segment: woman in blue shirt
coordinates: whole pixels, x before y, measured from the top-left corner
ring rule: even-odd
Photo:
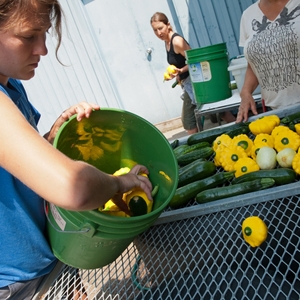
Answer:
[[[77,113],[77,121],[89,117],[93,110],[99,109],[98,105],[82,102],[67,109],[56,121],[49,132],[44,137],[40,136],[37,130],[37,126],[40,116],[36,109],[29,102],[25,91],[20,80],[28,80],[32,78],[42,56],[47,55],[46,36],[50,28],[57,34],[58,40],[57,51],[61,42],[61,26],[62,10],[57,0],[2,0],[0,8],[0,104],[1,109],[0,128],[0,224],[0,299],[31,299],[40,280],[53,269],[56,260],[44,236],[45,224],[45,215],[43,211],[43,199],[56,205],[69,210],[91,210],[99,207],[112,198],[117,205],[121,205],[121,199],[119,195],[135,187],[142,187],[151,199],[151,184],[146,177],[137,175],[141,172],[149,173],[145,167],[138,165],[133,168],[130,174],[118,177],[106,174],[86,163],[69,159],[51,145],[60,126],[73,115]]]

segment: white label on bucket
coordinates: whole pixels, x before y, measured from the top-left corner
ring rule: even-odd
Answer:
[[[59,227],[60,227],[61,230],[64,231],[66,225],[66,221],[62,218],[55,205],[54,205],[50,203],[50,209],[54,219]]]
[[[212,77],[210,65],[211,64],[207,61],[203,61],[205,62],[201,62],[187,65],[189,66],[189,72],[191,79],[193,83],[209,81]]]

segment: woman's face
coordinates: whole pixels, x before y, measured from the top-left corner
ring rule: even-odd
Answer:
[[[0,31],[0,55],[1,59],[0,64],[0,83],[7,85],[8,78],[27,80],[33,77],[41,56],[47,55],[47,49],[45,44],[46,38],[46,34],[51,25],[48,12],[40,10],[38,14],[33,12],[29,13],[23,20],[17,23],[17,25],[7,30]]]
[[[158,21],[153,21],[151,24],[151,25],[156,36],[160,39],[164,41],[167,41],[169,38],[169,24],[167,25],[162,22]]]

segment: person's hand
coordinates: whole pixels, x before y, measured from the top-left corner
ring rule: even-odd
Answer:
[[[130,172],[124,175],[118,176],[119,182],[119,190],[117,194],[112,198],[112,201],[123,211],[127,214],[130,215],[127,205],[122,198],[123,193],[125,193],[133,189],[134,188],[141,188],[146,194],[149,200],[152,200],[152,196],[151,193],[152,189],[152,185],[148,177],[139,174],[145,173],[143,174],[149,174],[149,173],[146,167],[141,165],[135,165],[131,170]]]
[[[236,121],[236,123],[245,122],[248,120],[248,113],[250,109],[254,115],[258,115],[257,110],[255,102],[251,94],[244,96],[241,98],[241,102],[237,116]]]
[[[43,136],[51,143],[53,143],[55,137],[59,129],[63,124],[65,122],[69,120],[71,116],[77,114],[77,120],[80,121],[84,118],[89,118],[89,117],[93,110],[98,110],[100,109],[99,105],[93,103],[81,102],[77,104],[72,106],[63,112],[61,115],[55,122],[51,128],[51,130],[46,134]]]
[[[127,192],[134,188],[141,188],[146,194],[150,201],[152,198],[151,193],[152,189],[152,185],[148,177],[141,175],[144,174],[149,174],[148,170],[145,166],[137,164],[131,169],[129,173],[119,176],[118,175],[119,181],[119,189],[118,193],[122,194]]]
[[[72,106],[63,112],[60,117],[56,121],[56,123],[60,123],[59,122],[61,123],[56,125],[62,125],[65,121],[69,120],[70,117],[76,114],[77,114],[77,120],[80,121],[84,118],[89,118],[89,117],[93,110],[98,110],[100,109],[99,105],[93,103],[81,102],[77,104]]]

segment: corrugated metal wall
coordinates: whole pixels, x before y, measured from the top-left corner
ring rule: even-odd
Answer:
[[[217,43],[226,42],[230,58],[242,53],[238,46],[240,18],[243,10],[256,0],[87,0],[61,0],[61,4],[65,12],[67,24],[65,29],[63,44],[59,53],[60,59],[67,66],[62,66],[56,61],[54,53],[55,41],[50,38],[47,42],[49,54],[43,58],[34,78],[24,83],[31,101],[42,112],[42,119],[39,128],[42,133],[47,131],[61,111],[82,100],[97,102],[100,106],[125,109],[140,115],[155,124],[180,116],[181,112],[180,88],[171,89],[171,83],[162,83],[162,75],[167,65],[164,44],[155,36],[149,23],[150,18],[154,12],[161,11],[167,14],[175,30],[186,38],[193,48],[203,47]],[[146,54],[148,49],[152,50],[151,55]]]

